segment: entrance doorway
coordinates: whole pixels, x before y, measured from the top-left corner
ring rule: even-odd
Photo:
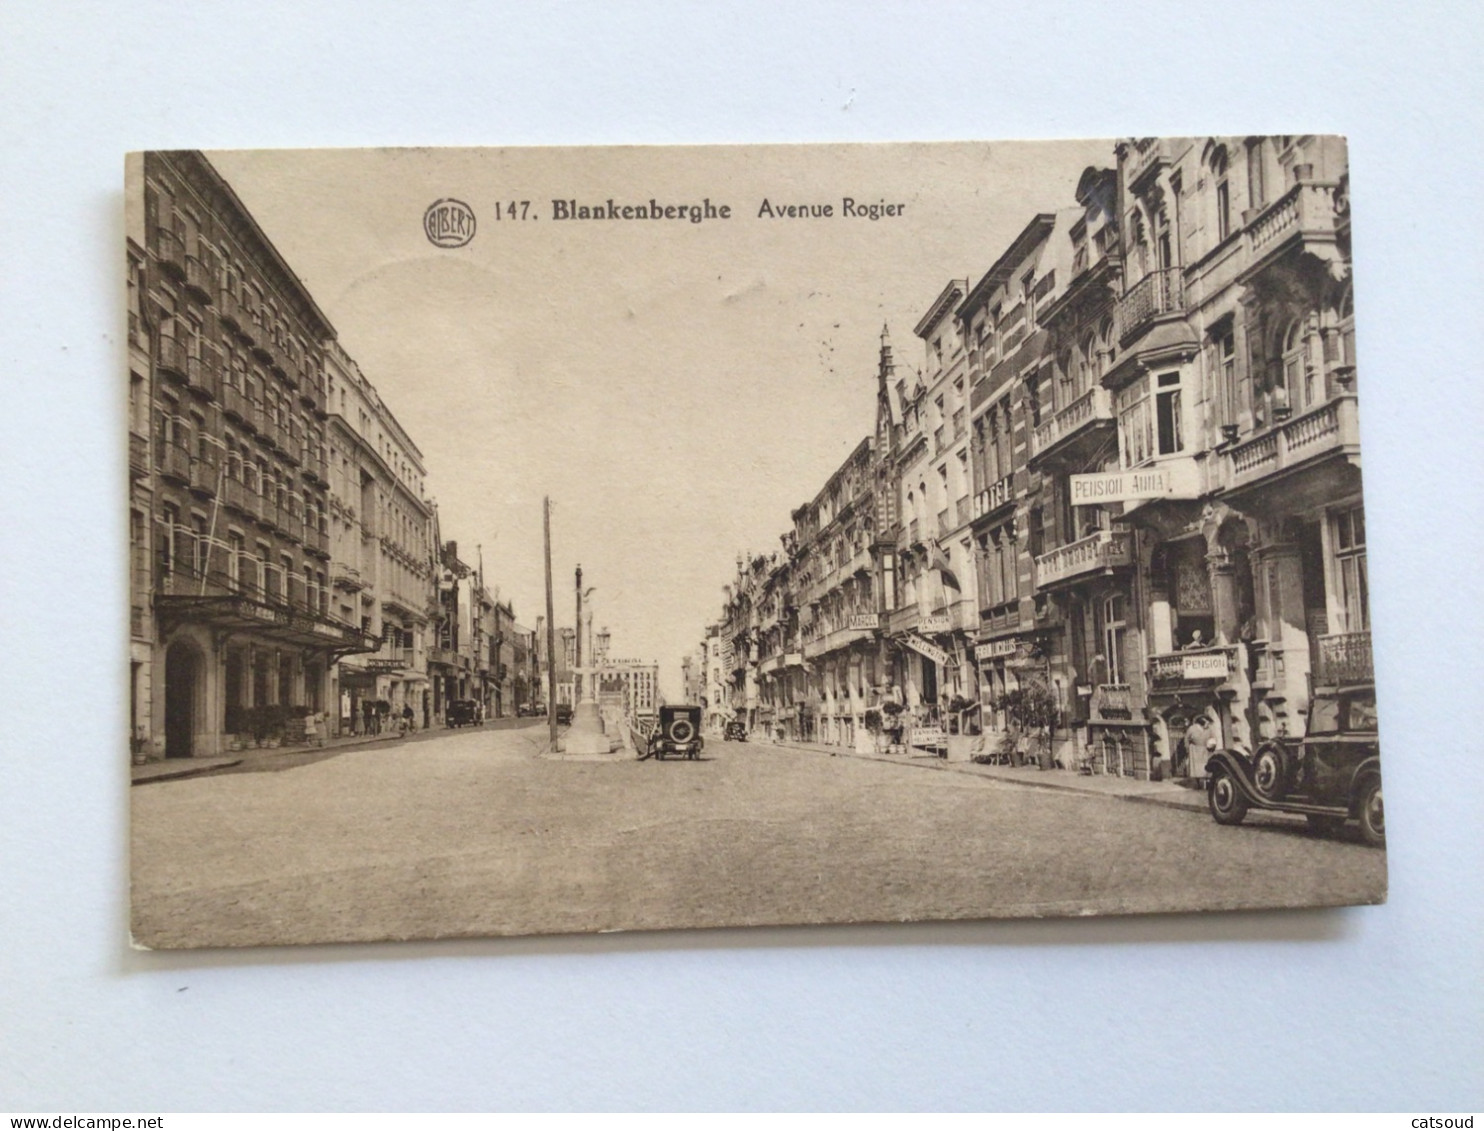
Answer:
[[[193,756],[199,681],[201,667],[199,654],[193,645],[178,640],[169,646],[166,656],[165,673],[165,754],[167,758],[188,758]]]

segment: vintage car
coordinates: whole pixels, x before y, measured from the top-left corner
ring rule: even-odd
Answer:
[[[447,727],[461,727],[467,725],[474,725],[478,718],[478,709],[476,701],[471,699],[456,699],[449,702],[445,714],[445,722]]]
[[[555,717],[558,724],[565,725],[571,725],[573,714],[573,710],[570,704],[561,703],[556,705],[555,710]]]
[[[733,719],[726,722],[723,735],[724,740],[742,742],[747,741],[747,729],[745,723],[739,719]]]
[[[1216,822],[1226,825],[1239,824],[1253,807],[1304,815],[1316,832],[1337,832],[1350,820],[1357,821],[1362,838],[1371,846],[1384,846],[1385,836],[1375,694],[1373,684],[1317,688],[1312,695],[1306,734],[1302,739],[1276,739],[1265,742],[1249,757],[1232,750],[1217,751],[1207,762],[1209,810]]]
[[[665,704],[660,706],[658,720],[647,741],[646,757],[653,757],[660,760],[673,755],[693,760],[697,759],[704,746],[704,740],[701,735],[702,708],[698,706]]]

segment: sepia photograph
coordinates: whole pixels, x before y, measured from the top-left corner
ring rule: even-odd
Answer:
[[[127,157],[128,714],[130,930],[137,948],[162,949],[628,931],[1320,907],[1385,902],[1387,869],[1361,469],[1348,150],[1342,136],[1259,135],[1065,141],[703,146],[145,151]]]

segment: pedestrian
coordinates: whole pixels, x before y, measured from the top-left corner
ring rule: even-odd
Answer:
[[[369,736],[373,734],[375,713],[373,701],[366,699],[361,701],[362,721],[362,736]]]
[[[1208,725],[1209,720],[1202,714],[1197,714],[1186,729],[1183,738],[1186,756],[1186,777],[1198,785],[1204,781],[1205,773],[1205,763],[1208,756],[1208,746],[1214,748],[1215,743]]]
[[[410,704],[406,704],[402,710],[403,732],[405,734],[412,732],[414,728],[414,713]]]

